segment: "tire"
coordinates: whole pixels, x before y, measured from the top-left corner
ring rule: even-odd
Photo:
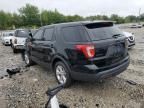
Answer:
[[[56,79],[59,84],[64,84],[65,89],[66,88],[69,87],[72,83],[72,79],[69,72],[70,72],[69,66],[68,68],[63,62],[59,61],[58,63],[57,61],[54,67],[54,70]],[[62,75],[64,76],[61,76]]]
[[[25,51],[24,54],[24,59],[26,66],[31,66],[35,63],[31,60],[29,53],[28,55],[28,52]]]

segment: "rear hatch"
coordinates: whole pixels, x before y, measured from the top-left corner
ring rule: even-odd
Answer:
[[[99,67],[103,67],[111,65],[116,63],[124,59],[127,55],[127,50],[126,46],[127,46],[126,42],[126,38],[122,32],[121,31],[121,30],[114,26],[112,22],[96,22],[98,23],[94,23],[84,24],[85,27],[88,32],[90,38],[92,42],[95,47],[95,54],[94,58],[90,59]]]

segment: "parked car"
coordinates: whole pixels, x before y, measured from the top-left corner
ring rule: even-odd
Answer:
[[[128,44],[128,48],[133,48],[131,47],[135,46],[135,37],[133,33],[125,32],[123,32],[124,34],[127,38]]]
[[[130,28],[142,28],[142,25],[140,24],[134,24],[130,25]]]
[[[14,36],[14,32],[3,32],[1,38],[3,44],[6,45],[11,45],[11,41]]]
[[[67,87],[71,84],[73,80],[90,81],[94,81],[107,78],[118,75],[119,74],[124,71],[128,67],[129,63],[129,57],[127,49],[127,42],[126,38],[122,32],[118,28],[113,25],[113,22],[102,21],[99,21],[95,22],[78,22],[58,24],[41,27],[35,34],[26,41],[26,51],[25,49],[24,57],[26,64],[30,66],[34,63],[36,63],[54,71],[58,83],[65,84],[65,87]]]
[[[22,50],[26,47],[24,47],[26,38],[30,35],[29,34],[30,30],[26,29],[17,29],[19,30],[15,30],[14,37],[12,39],[11,43],[14,54],[15,52],[16,54],[17,50]]]

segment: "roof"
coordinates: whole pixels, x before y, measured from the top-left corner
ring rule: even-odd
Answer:
[[[85,21],[71,22],[61,23],[48,25],[47,25],[43,27],[47,27],[60,26],[66,26],[71,25],[69,26],[79,25],[83,25],[95,23],[106,22],[110,23],[114,23],[114,21],[110,21],[102,20],[97,20],[95,21]]]

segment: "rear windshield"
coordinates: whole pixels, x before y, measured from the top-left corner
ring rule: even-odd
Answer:
[[[16,37],[28,37],[29,35],[29,30],[18,30],[16,33]]]
[[[109,23],[105,22],[107,23],[97,23],[89,24],[85,25],[86,28],[90,34],[90,38],[93,40],[101,40],[113,38],[114,35],[118,35],[119,34],[121,36],[123,36],[123,34],[119,28],[113,25],[113,23]]]
[[[84,29],[84,28],[81,27],[83,26],[69,26],[71,27],[66,27],[62,29],[64,40],[67,42],[87,42],[88,41],[87,37],[87,33]]]

